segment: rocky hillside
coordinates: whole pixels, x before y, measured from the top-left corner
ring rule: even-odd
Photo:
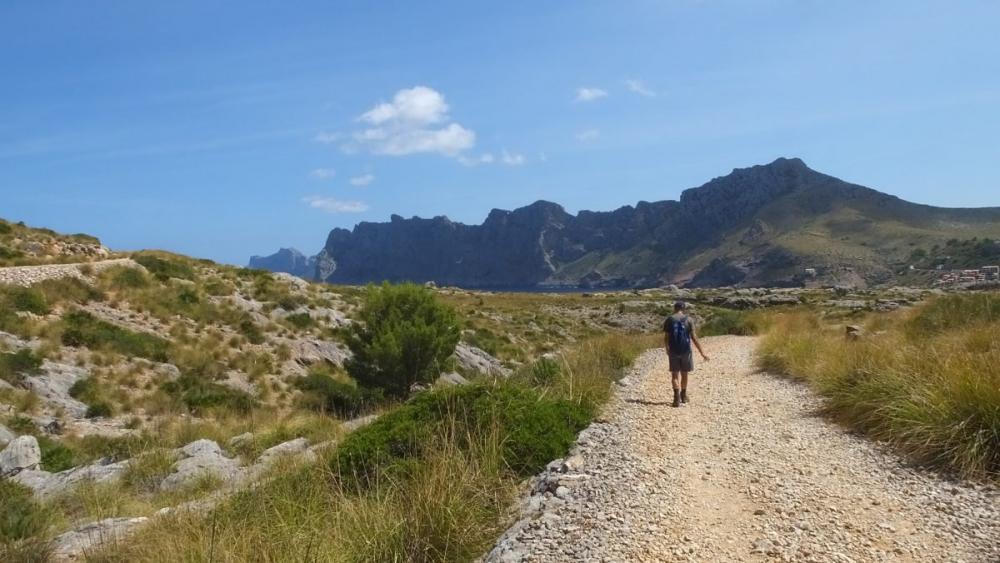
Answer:
[[[388,223],[359,223],[353,230],[333,229],[317,259],[316,278],[337,284],[405,280],[481,288],[594,287],[653,287],[672,283],[696,287],[719,286],[788,286],[810,281],[822,284],[860,286],[891,281],[914,250],[957,238],[1000,238],[1000,208],[948,209],[916,204],[812,170],[800,160],[781,158],[767,165],[743,168],[682,193],[679,201],[642,202],[609,212],[583,211],[574,216],[555,203],[541,201],[513,211],[493,210],[482,225],[464,225],[444,217],[407,219],[394,215]],[[806,280],[806,269],[816,274]]]
[[[100,240],[92,236],[84,234],[64,235],[48,229],[33,228],[21,223],[13,223],[0,219],[0,267],[61,263],[73,263],[108,259],[113,253],[101,244]]]

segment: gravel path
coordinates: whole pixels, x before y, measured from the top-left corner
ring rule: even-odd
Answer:
[[[0,284],[6,284],[26,287],[45,280],[69,277],[86,278],[85,274],[80,269],[87,265],[93,274],[115,266],[140,267],[138,263],[129,258],[96,261],[65,264],[53,264],[29,266],[0,267]]]
[[[583,432],[573,456],[555,464],[535,482],[534,494],[523,502],[524,519],[508,531],[486,561],[921,561],[1000,562],[1000,492],[994,487],[947,481],[928,472],[909,468],[874,444],[850,434],[814,414],[821,402],[804,386],[752,370],[754,339],[743,337],[704,338],[712,362],[700,364],[689,385],[691,404],[675,410],[663,351],[651,350],[640,357],[619,396],[610,403],[607,417]]]

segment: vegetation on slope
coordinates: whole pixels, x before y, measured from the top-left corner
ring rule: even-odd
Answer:
[[[779,315],[759,346],[759,361],[761,368],[803,379],[828,399],[826,409],[833,417],[877,440],[886,441],[916,461],[956,471],[965,476],[997,476],[1000,472],[1000,293],[946,295],[906,313],[868,317],[863,338],[845,339],[842,326],[825,325],[815,313],[802,312]]]
[[[559,358],[525,368],[507,381],[486,381],[460,388],[446,388],[423,392],[369,426],[355,432],[325,459],[281,472],[274,480],[238,496],[208,515],[181,514],[165,518],[125,544],[110,548],[105,555],[132,561],[156,560],[166,550],[183,560],[205,560],[442,561],[469,560],[483,553],[507,524],[507,511],[521,477],[539,470],[548,460],[563,455],[576,432],[586,425],[610,392],[610,385],[641,350],[654,343],[649,339],[608,335],[588,341]]]

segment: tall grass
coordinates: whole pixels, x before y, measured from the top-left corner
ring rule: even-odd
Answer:
[[[154,561],[322,561],[345,562],[380,561],[469,561],[485,552],[506,526],[519,481],[555,457],[563,456],[575,433],[585,425],[608,397],[611,384],[646,346],[656,344],[647,338],[609,336],[582,343],[576,350],[516,375],[509,381],[484,381],[471,386],[425,392],[348,437],[342,445],[314,463],[285,467],[271,480],[234,497],[208,514],[182,513],[159,519],[132,539],[93,555],[93,560]]]
[[[911,312],[869,318],[865,335],[856,340],[845,339],[842,326],[825,325],[811,312],[778,315],[773,326],[760,343],[758,358],[761,368],[806,380],[828,399],[826,410],[840,421],[876,439],[886,441],[917,462],[952,470],[964,476],[993,477],[1000,475],[1000,293],[944,296]]]
[[[710,310],[705,323],[696,328],[699,336],[733,335],[748,336],[760,334],[766,331],[774,314],[772,311],[758,310],[741,311],[726,309]]]

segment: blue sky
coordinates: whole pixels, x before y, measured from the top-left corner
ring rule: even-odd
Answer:
[[[992,1],[887,1],[733,0],[510,2],[279,2],[248,1],[95,2],[10,0],[0,6],[0,217],[65,231],[92,233],[117,249],[162,248],[233,263],[289,245],[310,253],[320,249],[330,228],[402,215],[444,216],[478,224],[493,207],[511,209],[543,198],[561,203],[569,210],[606,210],[643,200],[675,199],[681,191],[741,167],[797,155],[813,168],[917,202],[948,206],[1000,206],[1000,3]]]

